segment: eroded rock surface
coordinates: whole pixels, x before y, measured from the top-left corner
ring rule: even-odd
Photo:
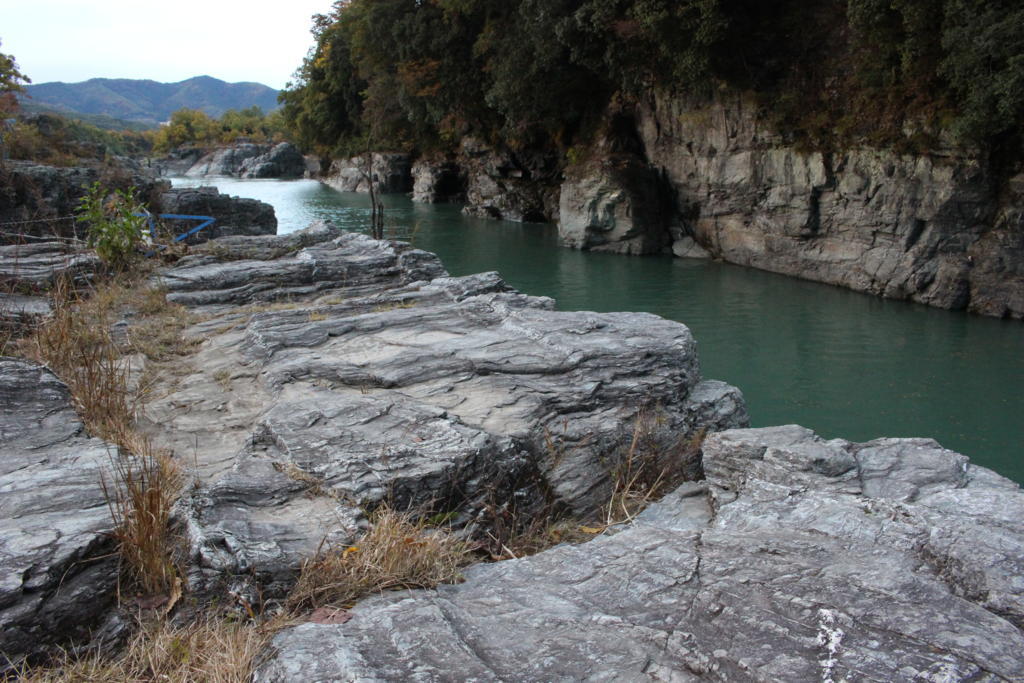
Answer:
[[[344,625],[303,624],[280,633],[272,642],[271,657],[254,676],[260,682],[303,680],[758,680],[762,681],[859,680],[990,681],[1024,679],[1024,524],[1024,495],[1015,484],[926,439],[884,439],[862,444],[822,439],[800,426],[712,433],[703,445],[707,482],[686,484],[621,531],[580,546],[562,546],[529,558],[470,568],[464,584],[423,591],[390,594],[362,601]]]
[[[489,146],[474,138],[465,138],[461,141],[458,155],[460,167],[466,176],[466,206],[462,209],[466,214],[483,218],[493,218],[521,222],[544,222],[557,220],[559,208],[559,170],[555,155],[539,152],[522,152],[518,154]]]
[[[295,146],[287,142],[281,142],[265,153],[258,156],[245,159],[238,170],[238,174],[243,178],[300,178],[304,176],[307,170],[306,159]]]
[[[165,214],[212,216],[217,222],[188,239],[192,243],[228,236],[245,235],[274,235],[277,230],[277,220],[273,206],[255,199],[238,197],[222,194],[214,187],[168,189],[161,196],[161,205]],[[176,221],[170,224],[177,235],[196,226],[196,221]]]
[[[118,567],[111,538],[112,520],[101,486],[101,471],[110,467],[111,445],[88,436],[72,407],[66,386],[44,368],[20,359],[0,358],[0,674],[8,664],[24,657],[42,654],[49,646],[85,638],[113,604],[116,596]]]
[[[435,256],[400,243],[375,241],[360,234],[339,234],[323,224],[298,235],[270,238],[236,238],[213,244],[161,275],[170,299],[210,317],[191,331],[206,340],[175,387],[147,408],[151,420],[178,452],[194,456],[202,484],[181,507],[197,566],[195,585],[219,581],[221,576],[255,576],[267,596],[285,590],[300,562],[325,539],[343,542],[357,532],[362,506],[387,501],[455,512],[457,526],[487,525],[484,509],[514,505],[523,513],[549,502],[583,511],[607,497],[609,461],[628,447],[638,414],[654,413],[652,435],[691,459],[685,446],[695,433],[745,424],[746,412],[740,392],[726,384],[701,379],[693,338],[685,326],[647,314],[555,312],[552,300],[518,294],[493,273],[449,278]]]
[[[370,180],[371,176],[376,191],[384,193],[401,193],[413,191],[413,184],[410,155],[401,153],[375,152],[370,155],[370,160],[363,156],[334,160],[322,182],[341,192],[351,192],[368,193],[370,189]]]
[[[194,162],[192,166],[185,172],[185,176],[194,177],[219,176],[237,176],[242,172],[244,163],[267,153],[271,150],[270,145],[251,143],[239,143],[219,148],[209,152]]]
[[[658,172],[643,162],[638,156],[619,154],[575,168],[568,172],[560,190],[559,237],[562,245],[578,249],[630,254],[658,253],[671,243],[668,226],[670,211]]]
[[[863,147],[827,154],[799,150],[773,130],[756,104],[739,94],[724,94],[710,104],[659,96],[638,108],[638,128],[649,162],[663,170],[671,183],[684,230],[719,258],[726,261],[893,298],[1002,317],[1024,318],[1024,176],[1019,175],[1004,183],[994,179],[981,158],[951,147],[919,155],[898,154],[892,150]]]

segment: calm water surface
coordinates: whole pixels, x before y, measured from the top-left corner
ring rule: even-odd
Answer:
[[[878,299],[858,293],[725,264],[660,257],[634,257],[579,252],[558,247],[555,226],[474,219],[463,216],[457,205],[422,205],[394,195],[386,196],[386,224],[395,234],[439,255],[453,276],[497,269],[512,286],[526,293],[553,297],[564,310],[647,311],[687,324],[698,341],[704,375],[737,385],[746,396],[753,427],[799,422],[822,435],[860,441],[883,436],[928,436],[1017,481],[1024,482],[1024,323],[996,320]],[[251,181],[205,178],[200,184],[216,184],[222,192],[260,199],[275,206],[281,234],[305,227],[312,219],[325,218],[348,230],[363,230],[368,222],[369,200],[365,195],[339,193],[314,181]]]

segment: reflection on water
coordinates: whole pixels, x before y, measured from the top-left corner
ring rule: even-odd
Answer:
[[[497,270],[521,292],[554,297],[562,309],[606,311],[631,310],[652,312],[689,325],[698,341],[705,375],[737,384],[746,395],[754,427],[798,422],[828,437],[866,440],[883,436],[929,436],[1018,481],[1024,481],[1024,323],[975,317],[898,302],[885,301],[850,291],[723,264],[661,257],[633,257],[578,252],[559,248],[553,226],[481,220],[463,216],[457,205],[416,205],[403,196],[386,196],[388,228],[410,239],[419,247],[438,253],[452,275]],[[367,196],[338,193],[313,181],[246,181],[219,179],[214,182],[223,192],[260,199],[276,206],[280,232],[290,232],[323,217],[348,230],[363,230],[368,221],[369,203]]]

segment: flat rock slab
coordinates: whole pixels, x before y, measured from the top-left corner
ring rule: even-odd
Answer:
[[[0,246],[0,284],[20,293],[36,293],[50,288],[59,277],[67,277],[76,281],[89,280],[102,266],[101,262],[94,252],[84,250],[84,244],[75,249],[62,242],[37,242],[35,243]]]
[[[101,473],[110,466],[111,445],[88,436],[72,407],[66,386],[45,368],[19,359],[0,358],[0,653],[13,660],[43,652],[47,646],[89,636],[89,631],[113,604],[116,593],[118,569],[111,538],[112,520],[101,486]],[[0,671],[6,662],[0,658]]]
[[[770,681],[855,680],[991,681],[1024,679],[1024,571],[1024,495],[1015,484],[926,439],[885,439],[863,444],[821,439],[805,428],[793,426],[711,434],[703,445],[707,482],[685,484],[619,533],[579,546],[562,546],[529,558],[470,568],[465,583],[429,591],[406,591],[367,599],[351,610],[352,620],[340,625],[303,624],[278,634],[254,680],[260,682],[306,680],[532,681],[537,680],[747,680]]]
[[[295,236],[216,242],[161,277],[170,299],[211,317],[191,331],[206,340],[177,385],[147,408],[152,422],[180,453],[191,454],[199,468],[201,485],[181,508],[202,583],[227,575],[256,577],[265,596],[285,591],[301,563],[325,538],[341,543],[357,534],[363,508],[385,502],[454,514],[456,525],[486,529],[486,510],[528,513],[550,503],[583,512],[608,499],[610,469],[628,450],[638,418],[648,415],[649,438],[678,453],[676,469],[700,473],[691,444],[704,432],[746,424],[744,400],[734,387],[701,378],[694,340],[685,326],[643,313],[556,312],[552,300],[516,293],[494,273],[449,278],[436,256],[397,242],[384,242],[319,226]]]

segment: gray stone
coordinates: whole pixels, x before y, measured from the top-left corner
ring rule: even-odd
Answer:
[[[742,94],[724,93],[711,102],[657,95],[638,108],[638,127],[649,162],[664,171],[674,190],[677,216],[685,221],[685,230],[716,257],[726,261],[892,298],[1004,317],[1024,318],[1024,181],[996,183],[977,154],[954,149],[935,149],[931,154],[902,155],[888,149],[856,148],[828,154],[799,150],[776,134],[762,110]]]
[[[210,216],[217,220],[214,224],[204,229],[189,239],[190,244],[225,236],[246,235],[274,235],[277,230],[277,220],[273,207],[259,200],[222,195],[216,187],[201,187],[197,188],[176,188],[165,191],[161,196],[161,205],[164,213],[172,214]],[[180,234],[196,226],[196,221],[176,221],[170,225],[174,234]]]
[[[168,186],[167,182],[159,180],[131,160],[116,157],[103,164],[89,161],[87,166],[55,167],[28,161],[5,161],[0,176],[0,224],[0,244],[19,244],[45,239],[85,237],[85,228],[74,220],[81,199],[93,183],[100,182],[109,189],[135,187],[137,197],[147,203]]]
[[[245,162],[266,154],[271,150],[269,145],[245,142],[219,148],[205,154],[192,165],[184,174],[188,177],[224,176],[237,176],[242,172]]]
[[[194,452],[199,484],[178,511],[193,551],[195,589],[215,584],[225,575],[255,580],[266,598],[284,593],[301,563],[325,539],[347,543],[358,531],[363,509],[387,500],[396,506],[454,512],[467,534],[484,534],[495,510],[513,504],[523,515],[551,501],[584,512],[608,497],[610,462],[628,450],[635,421],[647,411],[653,440],[679,451],[678,471],[697,475],[700,465],[685,445],[702,431],[743,425],[747,419],[743,399],[734,387],[701,379],[692,337],[686,327],[648,314],[555,312],[552,300],[515,293],[494,273],[449,278],[435,256],[398,242],[384,242],[322,226],[309,230],[297,251],[279,252],[284,237],[218,240],[159,276],[171,300],[197,309],[206,319],[189,333],[206,340],[167,393],[146,407],[154,432],[176,452]]]
[[[886,439],[864,444],[822,440],[805,428],[791,427],[711,433],[703,445],[707,484],[687,484],[647,510],[623,530],[579,546],[561,546],[532,557],[470,568],[465,583],[429,591],[399,592],[366,599],[351,610],[352,620],[340,625],[305,624],[280,632],[253,681],[332,680],[470,680],[493,681],[572,680],[896,680],[975,681],[1021,680],[1024,675],[1024,639],[1021,632],[1024,589],[1024,497],[1016,485],[927,440]]]
[[[89,281],[102,266],[100,259],[91,251],[85,249],[83,243],[53,242],[31,242],[25,244],[0,246],[0,283],[11,291],[20,291],[26,293],[37,293],[50,289],[58,278],[67,278],[74,282],[80,283]]]
[[[42,655],[54,646],[84,639],[114,605],[117,589],[118,566],[111,537],[112,521],[101,485],[101,473],[110,466],[112,445],[87,436],[72,407],[66,386],[45,368],[17,359],[0,357],[0,653],[11,660]],[[0,657],[0,674],[9,662]]]
[[[413,187],[410,156],[402,153],[374,152],[370,155],[368,170],[368,161],[365,155],[344,159],[333,160],[326,176],[321,179],[323,183],[341,192],[351,192],[368,193],[370,189],[369,183],[371,175],[377,191],[383,193],[404,193],[412,191]]]
[[[519,155],[506,150],[494,149],[472,138],[463,138],[458,155],[458,166],[465,171],[467,181],[465,214],[473,216],[523,222],[549,222],[558,220],[560,175],[554,155],[522,151]]]
[[[306,173],[307,169],[306,160],[295,146],[287,142],[283,142],[276,145],[267,152],[258,156],[245,159],[237,171],[238,175],[243,178],[302,178]]]
[[[711,258],[710,252],[698,243],[690,236],[685,236],[674,241],[672,245],[672,253],[677,257],[682,258],[705,259]]]
[[[49,316],[52,311],[50,303],[46,297],[4,293],[0,293],[0,334],[10,331],[18,332],[29,329],[35,324]]]
[[[466,180],[465,175],[454,160],[446,159],[427,159],[421,158],[414,163],[411,171],[413,179],[412,199],[417,202],[432,203],[464,201],[466,193]]]
[[[603,158],[601,162],[581,164],[567,171],[560,193],[559,235],[562,245],[578,249],[633,254],[658,253],[669,244],[668,209],[658,173],[635,155],[621,154]]]

